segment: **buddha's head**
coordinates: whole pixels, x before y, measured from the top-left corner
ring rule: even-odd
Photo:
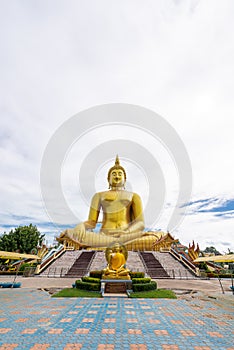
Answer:
[[[113,252],[120,252],[121,248],[119,243],[115,243],[113,247],[112,248]]]
[[[123,188],[126,181],[126,174],[125,170],[120,164],[119,160],[118,155],[116,156],[115,165],[109,169],[107,178],[109,183],[110,188]]]

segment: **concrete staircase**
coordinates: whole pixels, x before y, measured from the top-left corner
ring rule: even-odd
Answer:
[[[138,252],[134,252],[130,251],[128,253],[127,268],[131,271],[138,272],[142,272],[146,273],[146,270],[141,258],[140,257]]]
[[[91,262],[94,257],[96,253],[95,251],[82,251],[82,252],[78,258],[76,260],[72,266],[67,273],[66,273],[64,277],[75,278],[81,277],[88,274],[88,272],[90,268]]]
[[[79,277],[80,274],[86,274],[90,271],[97,270],[103,270],[107,265],[105,257],[105,252],[101,251],[94,252],[92,251],[81,251],[77,250],[75,251],[65,251],[65,253],[56,260],[39,275],[42,277]],[[187,279],[194,278],[194,274],[168,252],[146,252],[154,256],[152,258],[157,260],[159,264],[156,271],[150,273],[154,278],[160,278],[160,271],[165,270],[161,278],[174,278]],[[147,261],[141,259],[140,255],[141,253],[129,251],[128,254],[128,259],[126,265],[130,271],[141,271],[151,275],[147,272],[152,268]],[[81,255],[83,255],[82,260],[78,260]],[[86,261],[82,261],[84,257]],[[84,253],[89,253],[85,255],[82,254]],[[156,276],[153,275],[157,272]],[[163,270],[159,270],[160,267]]]
[[[171,278],[176,278],[185,279],[194,278],[194,274],[191,271],[175,258],[168,252],[151,252],[160,263],[164,269]]]
[[[152,252],[141,252],[139,253],[143,262],[146,267],[147,274],[152,278],[170,278],[170,277],[160,263],[156,258]]]
[[[54,261],[42,272],[40,274],[41,277],[64,277],[69,270],[77,259],[78,259],[82,252],[82,251],[75,250],[77,251],[65,251],[65,253],[56,260]]]
[[[100,270],[104,270],[102,269],[106,268],[107,264],[105,257],[105,252],[101,251],[97,251],[95,256],[92,261],[89,270],[91,271]]]

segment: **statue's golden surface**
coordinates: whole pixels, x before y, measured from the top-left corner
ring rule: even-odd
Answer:
[[[115,243],[114,245],[106,249],[106,259],[108,263],[108,267],[103,270],[103,274],[102,279],[130,279],[129,271],[125,266],[127,258],[127,252],[126,248],[118,243]]]
[[[110,168],[108,173],[109,191],[99,192],[94,195],[92,199],[88,220],[79,224],[74,229],[67,229],[59,236],[58,241],[68,246],[72,246],[76,249],[85,248],[105,248],[109,246],[113,243],[122,243],[126,246],[128,250],[153,250],[156,241],[160,239],[165,234],[162,232],[144,232],[144,219],[141,199],[138,194],[132,192],[126,191],[124,187],[126,180],[126,173],[124,168],[120,165],[118,155],[114,166]],[[101,229],[99,233],[92,232],[98,221],[100,210],[103,214],[103,217]]]

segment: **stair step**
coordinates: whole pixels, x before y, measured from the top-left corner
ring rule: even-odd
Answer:
[[[170,277],[164,269],[163,267],[160,263],[155,257],[152,253],[150,253],[140,252],[141,256],[147,268],[147,271],[150,277],[157,278],[170,278]]]
[[[76,260],[65,276],[66,277],[81,277],[87,273],[88,272],[88,268],[90,264],[90,262],[95,254],[95,252],[93,251],[89,251],[87,252],[82,252],[81,254]]]

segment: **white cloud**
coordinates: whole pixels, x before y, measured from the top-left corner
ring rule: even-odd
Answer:
[[[1,99],[0,142],[1,166],[0,181],[1,187],[0,209],[3,226],[21,224],[20,220],[12,219],[13,215],[28,216],[37,223],[49,221],[41,201],[39,181],[41,159],[47,143],[57,128],[72,115],[88,107],[98,104],[113,102],[133,103],[147,107],[162,115],[175,129],[183,140],[191,158],[193,173],[193,198],[231,198],[233,189],[233,165],[231,153],[234,147],[233,86],[234,61],[233,20],[232,16],[234,5],[232,0],[185,1],[181,0],[141,1],[93,1],[86,3],[79,1],[43,1],[33,3],[29,0],[23,2],[13,1],[2,1],[0,20],[2,34],[0,44],[1,51],[0,62],[1,75],[0,92]],[[212,240],[222,249],[231,238],[233,219],[214,218],[212,214],[199,214],[186,217],[177,234],[187,241],[191,241],[195,234],[202,244]],[[175,175],[169,160],[162,159],[158,151],[157,156],[163,166],[167,183],[176,184]],[[166,230],[167,208],[160,221]],[[168,200],[165,204],[173,203],[173,192]],[[68,191],[73,193],[71,183]],[[98,135],[93,140],[98,143]]]

